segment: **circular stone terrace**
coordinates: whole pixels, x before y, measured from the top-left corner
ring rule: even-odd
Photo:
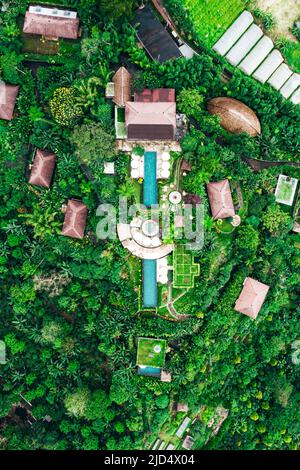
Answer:
[[[159,259],[164,257],[171,253],[174,247],[174,244],[163,244],[160,235],[159,223],[152,219],[143,219],[140,217],[134,217],[130,223],[131,224],[119,223],[117,226],[117,230],[118,236],[123,246],[130,251],[133,255],[143,259]]]

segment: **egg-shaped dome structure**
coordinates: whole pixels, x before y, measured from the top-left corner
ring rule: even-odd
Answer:
[[[259,135],[261,132],[261,127],[259,119],[253,110],[240,101],[229,97],[217,97],[209,101],[207,105],[208,112],[211,114],[220,116],[221,120],[221,126],[226,130],[234,134],[238,134],[245,132],[253,137]]]

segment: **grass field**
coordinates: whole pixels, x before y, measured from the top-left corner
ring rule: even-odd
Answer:
[[[160,368],[164,366],[165,362],[166,342],[165,340],[148,338],[138,338],[137,365],[141,366],[156,367]]]
[[[294,72],[300,73],[300,43],[298,42],[287,41],[282,48],[282,52],[287,62]]]
[[[194,24],[196,30],[202,39],[208,46],[212,46],[224,33],[232,23],[246,7],[246,0],[182,0],[183,5],[185,6],[189,13],[190,18]]]
[[[199,264],[194,263],[194,259],[192,254],[186,251],[185,251],[184,247],[178,247],[174,250],[173,259],[174,268],[173,285],[174,288],[192,288],[194,285],[194,277],[199,275]]]
[[[288,179],[284,176],[280,175],[275,193],[276,200],[277,202],[291,206],[293,203],[294,198],[298,181],[294,178]]]

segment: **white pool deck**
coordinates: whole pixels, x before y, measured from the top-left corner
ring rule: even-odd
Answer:
[[[170,177],[171,168],[170,159],[170,155],[169,151],[164,150],[157,153],[157,179],[169,179]],[[144,179],[144,156],[137,155],[133,152],[131,155],[131,164],[130,162],[131,170],[131,178],[136,179]]]

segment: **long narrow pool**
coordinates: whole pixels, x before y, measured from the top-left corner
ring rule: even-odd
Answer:
[[[148,308],[156,307],[157,305],[157,264],[156,260],[146,259],[143,262],[143,307]]]
[[[143,195],[143,203],[148,207],[157,204],[157,156],[156,152],[148,152],[150,151],[144,153],[144,172]]]
[[[148,207],[157,204],[157,156],[156,152],[149,151],[144,153],[144,172],[143,195],[143,204]],[[143,260],[143,307],[148,308],[156,307],[158,303],[157,298],[157,264],[156,260]]]

